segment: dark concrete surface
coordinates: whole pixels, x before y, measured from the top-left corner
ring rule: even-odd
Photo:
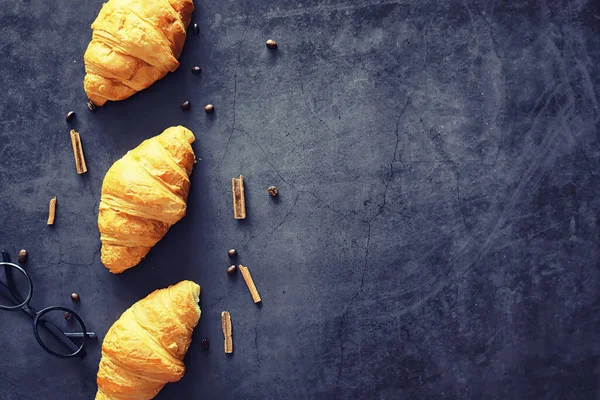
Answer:
[[[180,382],[165,386],[158,399],[600,399],[599,138],[600,8],[596,0],[465,0],[197,1],[194,21],[200,24],[200,35],[188,37],[179,70],[138,95],[90,114],[85,106],[82,57],[92,33],[89,27],[101,6],[100,0],[0,1],[0,222],[0,246],[14,254],[23,247],[31,253],[27,268],[36,285],[32,306],[60,305],[74,307],[101,338],[124,310],[153,290],[188,278],[200,283],[203,314],[186,358],[187,372]],[[103,175],[113,162],[142,141],[177,123],[196,133],[195,151],[202,160],[194,169],[187,214],[139,266],[119,276],[110,275],[100,262],[97,208]],[[30,320],[22,313],[1,312],[0,317],[0,399],[92,399],[101,343],[90,343],[85,361],[55,359],[43,352],[34,339]],[[239,248],[241,262],[250,267],[265,304],[255,307],[242,280],[225,275],[230,247]],[[249,218],[241,223],[232,218],[230,178],[245,175]],[[80,131],[90,173],[77,176],[68,134],[71,126]],[[229,309],[233,320],[235,354],[223,355],[220,312]],[[46,226],[48,199],[58,196],[58,219],[53,229]],[[265,191],[270,184],[280,187],[280,198],[274,202]],[[264,47],[268,37],[280,43],[277,52]],[[63,117],[72,108],[78,115],[71,125]],[[213,102],[216,113],[207,117],[202,107]],[[204,336],[212,343],[208,353],[199,348]],[[81,304],[72,304],[69,293],[80,292]],[[196,64],[203,68],[201,76],[193,76],[189,69]],[[193,104],[187,113],[178,107],[186,99]]]

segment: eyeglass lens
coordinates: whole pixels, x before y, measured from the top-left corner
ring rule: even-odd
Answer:
[[[52,353],[58,355],[67,356],[77,351],[84,343],[83,327],[78,319],[74,315],[67,311],[56,309],[45,312],[38,318],[36,327],[39,339],[46,348]],[[65,335],[70,341],[66,340]],[[60,334],[64,332],[64,336]]]
[[[30,287],[29,282],[24,274],[18,269],[5,264],[0,266],[0,306],[13,307],[20,305],[27,299],[30,293]]]

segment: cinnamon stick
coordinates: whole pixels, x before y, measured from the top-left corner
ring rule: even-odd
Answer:
[[[54,197],[50,200],[49,207],[49,214],[48,218],[47,225],[53,225],[55,220],[56,208],[56,201],[57,203],[56,197]]]
[[[224,335],[224,352],[228,354],[233,353],[232,329],[231,319],[229,311],[223,311],[221,315],[223,335]]]
[[[232,178],[233,207],[234,211],[234,219],[245,219],[246,217],[245,197],[244,190],[243,176],[241,174],[238,179]]]
[[[261,302],[261,298],[254,283],[248,268],[242,265],[239,265],[239,269],[248,288],[253,299],[254,303],[259,303]]]
[[[78,174],[82,174],[87,172],[87,168],[81,143],[80,135],[75,130],[71,130],[70,133],[71,140],[75,161],[77,172]]]

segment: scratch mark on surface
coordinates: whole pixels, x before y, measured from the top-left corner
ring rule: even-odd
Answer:
[[[471,11],[468,5],[466,0],[463,0],[463,4],[465,8],[467,11],[471,24],[473,31],[473,39],[474,37],[476,47],[475,48],[475,58],[479,57],[479,51],[480,45],[479,38],[475,21]]]
[[[316,6],[308,7],[302,7],[283,11],[279,9],[272,11],[265,12],[262,16],[264,20],[268,21],[272,19],[301,17],[308,14],[319,15],[326,15],[337,12],[346,11],[351,11],[374,7],[390,5],[396,5],[411,4],[402,0],[365,0],[358,4],[350,2],[327,5],[320,4]],[[224,22],[232,22],[234,23],[243,21],[244,17],[239,15],[221,19]]]
[[[562,224],[566,222],[571,220],[574,217],[580,214],[582,212],[577,212],[557,222],[541,230],[534,232],[529,235],[528,235],[527,239],[530,240],[549,230],[561,225]]]
[[[565,127],[573,141],[574,141],[576,149],[581,153],[582,157],[586,163],[588,168],[588,172],[590,176],[595,177],[596,176],[593,171],[592,165],[586,153],[576,137],[570,126],[565,126]]]
[[[364,284],[365,276],[368,265],[368,260],[370,243],[371,239],[371,225],[369,222],[368,226],[367,239],[365,251],[364,261],[361,278],[361,282],[358,290],[351,302],[351,305],[361,291],[362,292]]]
[[[255,333],[254,344],[255,345],[256,357],[257,366],[260,368],[260,356],[258,344],[258,332],[257,328],[254,329]]]
[[[490,22],[491,22],[493,15],[495,7],[495,4],[496,0],[492,0],[492,5],[491,3],[489,18]]]
[[[500,71],[502,72],[504,66],[501,58],[498,52],[498,44],[496,40],[494,35],[494,31],[492,26],[491,15],[488,27],[489,27],[489,32],[491,43],[491,48],[496,58],[500,64]],[[506,134],[505,131],[509,129],[500,129],[500,134],[497,140],[497,147],[495,156],[493,161],[491,165],[491,168],[495,167],[500,154],[501,148]],[[506,111],[506,108],[509,103],[509,99],[507,87],[508,87],[506,72],[503,72],[502,75],[503,79],[504,101],[504,108]],[[492,8],[492,12],[495,5],[495,0],[493,1]],[[512,120],[510,122],[512,125]]]
[[[529,166],[523,174],[516,188],[511,195],[493,227],[485,240],[478,250],[478,257],[465,268],[461,276],[464,276],[475,264],[483,259],[492,248],[498,232],[504,225],[510,213],[516,206],[522,194],[529,182],[534,176],[543,163],[548,161],[547,155],[553,145],[556,138],[560,132],[559,127],[554,127],[545,136],[538,151],[534,154]],[[541,114],[547,109],[553,98],[554,92],[549,95],[543,107],[539,112],[535,113],[531,126],[526,135],[531,134],[536,128],[539,122]],[[561,113],[559,113],[560,118],[565,116]],[[529,152],[523,153],[529,156]]]
[[[591,78],[588,70],[585,66],[581,60],[575,57],[574,60],[577,66],[577,68],[584,82],[584,89],[588,94],[589,99],[591,102],[596,114],[594,119],[594,123],[597,123],[599,121],[600,117],[599,103],[595,92],[594,85]]]
[[[463,223],[473,243],[475,251],[479,256],[479,249],[475,237],[471,228],[468,224],[466,218],[463,208],[463,205],[460,193],[460,174],[458,168],[455,167],[454,170],[456,181],[456,194],[460,215],[461,213]]]

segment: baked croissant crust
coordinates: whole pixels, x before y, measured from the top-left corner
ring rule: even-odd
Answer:
[[[192,13],[194,9],[193,0],[109,0],[102,8],[92,25],[93,35],[84,56],[86,75],[84,79],[84,88],[88,98],[95,104],[102,107],[108,99],[114,101],[126,99],[135,93],[148,87],[168,73],[176,70],[179,65],[178,58],[181,53],[186,37],[186,29],[190,22]]]
[[[158,241],[162,239],[172,225],[179,221],[186,214],[186,203],[190,186],[189,178],[195,162],[195,155],[191,145],[196,139],[191,131],[181,126],[167,128],[162,134],[145,141],[112,165],[105,175],[99,207],[98,226],[102,243],[101,256],[102,263],[113,273],[119,273],[138,264]]]
[[[169,382],[175,382],[181,379],[185,370],[183,359],[191,343],[192,333],[199,320],[201,311],[198,305],[200,290],[200,286],[190,281],[182,281],[175,285],[155,291],[126,310],[108,331],[102,345],[102,354],[97,377],[98,389],[95,400],[142,400],[151,399]]]

